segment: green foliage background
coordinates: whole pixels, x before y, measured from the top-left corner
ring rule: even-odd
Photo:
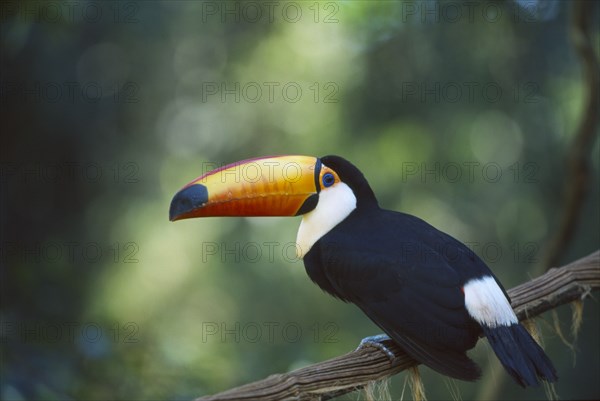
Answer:
[[[582,107],[581,67],[569,40],[569,2],[514,1],[470,3],[428,1],[258,2],[81,2],[72,15],[57,1],[60,19],[42,2],[3,2],[1,34],[2,124],[2,325],[0,399],[108,399],[191,399],[329,358],[352,350],[362,337],[380,332],[357,308],[332,299],[311,283],[289,246],[295,239],[299,218],[216,218],[169,223],[167,216],[171,196],[184,184],[213,166],[256,156],[276,154],[341,155],[356,163],[369,180],[384,207],[414,214],[474,247],[508,288],[531,278],[560,219],[567,176],[564,163]],[[585,303],[584,321],[575,354],[557,338],[549,315],[539,320],[548,352],[559,371],[558,394],[564,398],[598,398],[600,370],[598,303],[591,299]],[[500,368],[491,369],[492,352],[483,340],[472,354],[484,369],[484,379],[475,383],[456,382],[463,398],[531,399],[544,397],[543,389],[520,390]],[[599,143],[593,146],[592,185],[576,234],[562,261],[572,261],[598,248],[600,227],[598,177]],[[429,399],[449,399],[449,380],[422,367]],[[564,331],[568,333],[570,308],[557,310]],[[392,396],[400,397],[404,375],[392,380]],[[485,389],[496,380],[503,380],[491,396]],[[599,18],[595,18],[594,39],[597,48]]]

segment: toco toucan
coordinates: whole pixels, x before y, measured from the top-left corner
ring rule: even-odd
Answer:
[[[338,156],[313,157],[305,156],[279,156],[245,160],[216,169],[189,183],[175,195],[170,206],[170,220],[212,216],[303,216],[297,236],[297,250],[311,279],[326,292],[343,301],[354,303],[408,354],[416,360],[443,374],[462,380],[476,380],[480,375],[480,368],[466,355],[466,351],[474,347],[480,336],[486,336],[495,353],[507,371],[521,386],[538,385],[540,380],[557,381],[556,370],[542,349],[519,322],[510,304],[508,296],[502,285],[482,260],[462,243],[414,216],[380,208],[374,193],[363,175],[353,164]]]

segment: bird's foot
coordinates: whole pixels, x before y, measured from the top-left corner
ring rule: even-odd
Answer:
[[[377,335],[371,336],[362,339],[359,345],[356,350],[358,350],[368,346],[377,348],[384,352],[389,358],[391,362],[396,358],[393,352],[382,343],[385,341],[389,341],[392,339],[388,335],[384,334]]]

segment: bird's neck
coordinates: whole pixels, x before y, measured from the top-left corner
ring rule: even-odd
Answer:
[[[316,242],[347,217],[356,208],[357,200],[352,190],[345,183],[341,182],[334,186],[320,192],[318,202],[316,208],[308,213],[304,214],[297,236],[297,253],[300,258],[304,257]]]

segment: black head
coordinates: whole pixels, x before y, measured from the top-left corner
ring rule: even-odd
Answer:
[[[372,207],[378,207],[378,203],[374,193],[371,188],[368,182],[361,171],[351,163],[342,157],[334,155],[328,155],[320,158],[323,164],[335,171],[338,175],[341,181],[343,182],[351,188],[357,200],[357,208]]]

